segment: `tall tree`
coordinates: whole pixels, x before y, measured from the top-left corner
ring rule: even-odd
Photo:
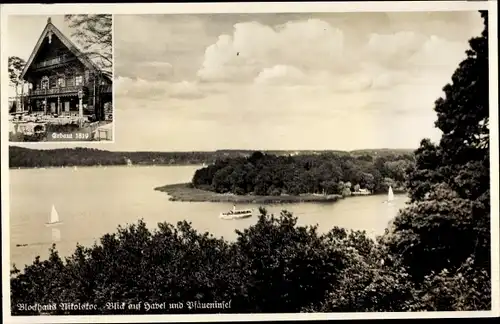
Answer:
[[[480,37],[474,37],[469,42],[470,48],[466,52],[467,56],[460,64],[452,77],[452,82],[444,87],[445,96],[436,100],[435,107],[438,118],[434,125],[444,132],[438,146],[434,146],[428,139],[423,140],[420,147],[416,153],[417,166],[409,176],[410,190],[416,189],[416,185],[427,179],[424,173],[428,174],[427,183],[435,183],[442,180],[448,183],[451,187],[459,192],[463,198],[470,198],[474,199],[489,191],[489,140],[489,87],[488,34],[488,11],[480,11],[484,22],[484,29]],[[476,190],[461,190],[465,187],[475,186],[467,181],[478,182]],[[423,198],[426,192],[421,185],[416,198]],[[475,169],[474,175],[464,171],[467,169]],[[440,179],[434,178],[438,174]],[[431,188],[427,185],[427,192]]]
[[[458,271],[468,259],[473,260],[474,266],[489,273],[490,257],[490,232],[489,123],[488,13],[484,11],[480,14],[484,21],[484,30],[480,37],[473,38],[469,41],[470,49],[466,51],[467,57],[461,62],[451,78],[452,82],[444,87],[445,96],[436,101],[435,108],[438,118],[435,124],[443,133],[442,138],[437,146],[427,139],[423,140],[419,149],[415,153],[417,162],[409,175],[408,184],[413,204],[401,212],[394,222],[394,231],[390,245],[393,252],[417,279],[423,279],[426,275],[446,269]]]
[[[23,83],[20,77],[21,74],[24,67],[26,63],[22,58],[15,56],[12,56],[8,57],[8,65],[9,81],[10,85],[14,87],[15,89],[15,95],[16,97],[15,102],[17,106],[17,102],[19,94],[19,86],[21,86],[21,93],[23,89]]]
[[[112,16],[104,14],[87,14],[83,15],[65,15],[65,20],[74,31],[71,36],[74,37],[82,48],[84,54],[93,59],[106,75],[111,76],[112,66]]]
[[[488,16],[487,11],[482,11],[481,15],[484,21],[484,29],[480,37],[473,38],[469,41],[470,49],[466,51],[467,57],[459,66],[452,77],[452,83],[446,85],[443,89],[446,98],[441,98],[436,101],[435,110],[437,112],[438,118],[435,124],[443,133],[440,146],[444,154],[444,162],[459,165],[466,163],[471,160],[481,160],[488,153],[489,147],[489,92],[488,29]]]

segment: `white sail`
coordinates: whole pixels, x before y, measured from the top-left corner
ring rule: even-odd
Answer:
[[[54,205],[52,205],[52,208],[50,216],[49,224],[58,223],[59,221],[59,216],[57,210],[56,210]]]
[[[392,186],[390,186],[388,192],[388,202],[390,202],[394,200],[394,195],[393,191]]]

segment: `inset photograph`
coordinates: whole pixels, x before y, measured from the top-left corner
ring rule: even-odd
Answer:
[[[113,141],[113,88],[112,15],[100,14],[86,15],[71,15],[43,16],[35,15],[9,16],[8,27],[9,117],[9,141],[14,142],[62,142]]]

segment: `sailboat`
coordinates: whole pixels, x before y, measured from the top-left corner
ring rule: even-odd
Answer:
[[[393,191],[392,186],[390,186],[388,192],[388,202],[390,202],[394,200],[394,195]]]
[[[220,218],[223,219],[236,219],[247,218],[252,216],[253,211],[254,210],[250,209],[237,210],[235,205],[233,205],[233,210],[227,211],[229,212],[224,212],[220,213]]]
[[[387,202],[390,203],[394,200],[394,195],[393,191],[392,186],[389,186],[388,195]]]
[[[48,226],[50,226],[59,224],[63,223],[59,220],[59,215],[53,204],[52,207],[50,215],[49,222],[45,224]]]

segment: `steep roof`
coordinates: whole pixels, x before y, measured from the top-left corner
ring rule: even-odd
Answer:
[[[23,79],[26,73],[32,64],[42,45],[45,38],[51,33],[57,37],[78,59],[81,63],[85,65],[88,69],[100,71],[99,67],[86,55],[67,37],[56,27],[52,23],[49,16],[47,23],[32,52],[21,73],[20,78]]]

